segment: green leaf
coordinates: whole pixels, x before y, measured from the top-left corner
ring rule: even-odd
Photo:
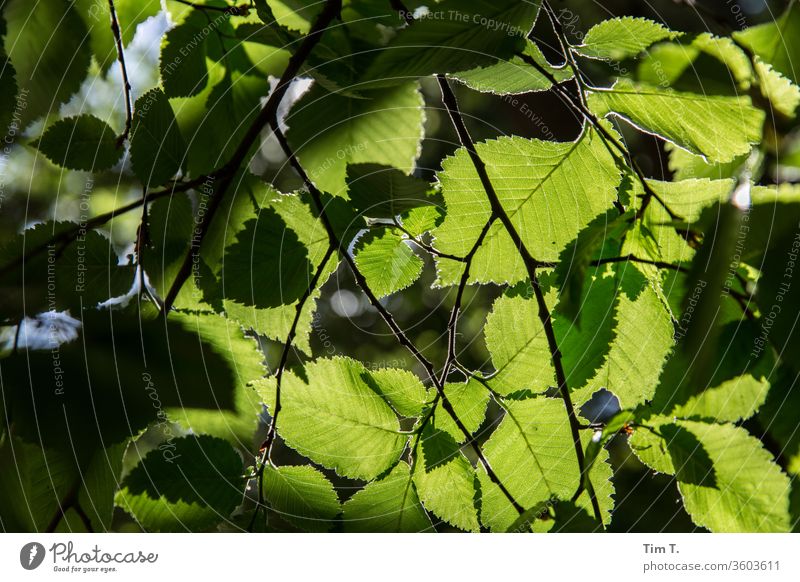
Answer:
[[[551,356],[544,330],[532,301],[519,296],[515,297],[502,296],[496,301],[488,317],[484,332],[488,349],[491,355],[495,371],[490,381],[493,390],[503,395],[508,395],[525,390],[541,394],[556,383],[551,361]]]
[[[647,281],[633,264],[623,263],[605,271],[599,270],[598,279],[589,283],[582,307],[586,318],[580,330],[573,329],[565,320],[557,318],[554,324],[566,371],[568,384],[574,393],[573,399],[576,405],[588,401],[594,393],[603,388],[613,393],[618,399],[622,408],[631,408],[653,397],[660,375],[674,344],[673,338],[674,330],[670,316],[652,282]]]
[[[112,531],[112,524],[116,493],[121,481],[123,458],[128,443],[122,443],[103,449],[98,449],[80,478],[80,488],[78,494],[78,501],[89,518],[95,532],[105,532]]]
[[[320,532],[329,531],[341,509],[338,497],[332,485],[320,471],[310,466],[287,466],[277,467],[267,466],[264,473],[264,494],[271,510],[276,513],[284,520],[305,531]]]
[[[313,214],[309,205],[299,195],[282,195],[269,188],[265,195],[257,191],[256,196],[264,196],[268,203],[264,204],[274,210],[286,224],[286,234],[290,239],[293,233],[307,249],[309,262],[316,268],[323,259],[330,242],[324,226]],[[260,309],[255,307],[242,305],[224,297],[224,308],[227,316],[235,319],[260,334],[280,342],[285,342],[295,316],[297,302],[273,308]],[[317,300],[320,296],[320,289],[335,271],[339,262],[338,257],[332,256],[324,268],[316,289],[305,303],[298,325],[295,345],[308,355],[311,351],[310,337]],[[233,213],[225,230],[226,238],[234,236],[244,223],[251,210],[246,208],[240,214]]]
[[[423,208],[440,204],[438,197],[430,193],[431,187],[429,183],[422,179],[407,175],[398,169],[376,164],[356,164],[347,166],[347,176],[348,196],[353,207],[359,213],[369,217],[391,219],[416,208]]]
[[[292,30],[296,30],[303,33],[307,33],[310,28],[311,24],[323,7],[321,3],[315,0],[269,0],[269,4],[276,21],[280,24]],[[260,17],[268,16],[267,12],[259,12]],[[272,22],[268,22],[264,20],[266,24],[272,24]]]
[[[73,338],[59,345],[58,336],[46,331],[66,317],[52,317],[42,320],[44,331],[36,332],[30,324],[21,335],[18,353],[0,361],[0,373],[7,390],[6,408],[14,420],[16,434],[31,442],[39,442],[48,447],[90,454],[98,444],[109,446],[135,435],[153,421],[165,422],[173,420],[197,431],[209,428],[200,416],[203,409],[230,434],[240,416],[248,427],[248,438],[254,432],[260,407],[254,391],[248,398],[246,384],[263,375],[262,358],[254,341],[244,338],[240,329],[215,316],[172,314],[167,322],[114,311],[87,311],[83,315]],[[201,362],[203,364],[174,366],[175,362]]]
[[[282,218],[271,207],[261,211],[256,219],[249,220],[237,237],[237,242],[226,249],[221,276],[225,295],[230,299],[242,304],[263,308],[276,307],[293,303],[307,291],[312,279],[314,267],[308,260],[307,250],[293,231],[288,229]]]
[[[126,477],[116,499],[117,505],[133,516],[138,523],[148,531],[199,531],[212,529],[216,524],[226,521],[237,505],[241,502],[244,483],[242,458],[225,440],[202,435],[196,436],[192,435],[175,440],[171,455],[165,455],[158,449],[151,451]]]
[[[482,447],[488,461],[500,480],[523,507],[530,507],[554,497],[569,499],[577,489],[580,478],[569,426],[563,404],[560,400],[539,397],[522,401],[506,403],[506,416],[487,442]],[[508,518],[510,524],[517,516],[495,511],[500,505],[507,502],[499,491],[494,488],[482,492],[481,521],[493,529],[502,529],[501,522]],[[481,479],[482,489],[485,482]]]
[[[637,76],[639,81],[651,86],[670,86],[677,90],[708,95],[727,95],[734,96],[746,91],[750,88],[753,78],[753,72],[749,56],[728,37],[716,37],[709,33],[703,33],[692,37],[687,35],[682,43],[673,42],[661,43],[651,48],[642,58],[638,67]]]
[[[307,382],[292,374],[284,376],[282,395],[282,411],[278,419],[278,432],[290,446],[313,461],[333,469],[344,476],[369,480],[375,478],[397,461],[405,446],[406,438],[401,432],[397,417],[381,396],[375,393],[366,379],[368,373],[361,363],[346,358],[319,359],[305,367]]]
[[[149,204],[149,211],[146,235],[146,243],[141,251],[139,259],[157,296],[162,298],[166,296],[175,279],[190,248],[195,226],[195,219],[191,202],[187,194],[176,193],[169,197],[157,200]],[[201,256],[195,264],[191,276],[182,287],[174,303],[175,308],[197,311],[209,311],[209,306],[203,302],[204,293],[197,285],[212,274]]]
[[[174,176],[181,168],[185,154],[186,146],[168,99],[160,89],[152,89],[140,97],[135,104],[131,136],[131,159],[133,171],[145,186],[162,184]]]
[[[189,97],[171,100],[181,132],[188,145],[186,168],[188,172],[195,176],[205,175],[218,168],[231,158],[262,106],[262,100],[268,93],[268,84],[265,78],[227,70],[219,63],[210,69],[202,89]],[[172,98],[170,92],[165,89],[167,96]]]
[[[795,477],[800,474],[800,433],[797,429],[797,421],[795,413],[800,402],[800,392],[797,388],[798,373],[785,366],[781,366],[772,374],[769,393],[766,401],[760,410],[758,416],[759,425],[765,428],[781,449],[781,458],[785,459],[787,472]]]
[[[797,226],[800,222],[800,207],[797,188],[792,187],[780,188],[772,187],[768,189],[754,188],[752,193],[754,206],[748,216],[750,229],[743,260],[763,271],[756,287],[755,300],[764,320],[757,340],[754,345],[754,352],[757,356],[765,350],[767,341],[773,345],[784,361],[796,369],[800,369],[800,362],[786,354],[794,353],[800,343],[800,334],[797,327],[800,301],[800,286],[792,284],[792,277],[796,268],[795,262],[800,248],[800,239]]]
[[[372,385],[373,389],[382,394],[394,409],[403,416],[413,418],[420,415],[423,407],[429,398],[428,391],[414,372],[393,368],[381,368],[370,370],[364,377],[366,381]]]
[[[417,448],[417,457],[413,471],[413,479],[418,495],[426,509],[453,526],[468,531],[479,531],[480,527],[476,505],[478,490],[475,470],[463,454],[459,452],[444,464],[428,469],[426,467],[425,446]]]
[[[467,70],[477,67],[492,64],[510,57],[525,46],[525,38],[536,18],[539,8],[539,2],[517,2],[513,0],[497,0],[493,2],[486,0],[447,0],[433,7],[412,24],[399,31],[394,39],[381,51],[362,76],[361,81],[372,81],[370,85],[395,83],[418,77]]]
[[[800,81],[797,70],[797,64],[800,60],[800,40],[796,34],[800,26],[800,7],[796,1],[792,0],[785,12],[776,20],[733,33],[733,38],[740,42],[780,73],[796,84]]]
[[[686,508],[695,523],[712,531],[734,533],[789,532],[789,479],[772,460],[771,456],[762,446],[759,440],[751,436],[742,428],[727,424],[710,424],[683,420],[670,425],[669,421],[657,426],[662,438],[657,440],[645,430],[638,429],[631,441],[634,450],[646,464],[650,464],[653,452],[642,455],[642,447],[659,447],[669,452],[669,457],[652,468],[677,475],[679,489]]]
[[[48,128],[39,140],[32,144],[54,163],[68,169],[92,171],[100,171],[110,168],[116,164],[124,151],[117,146],[115,133],[108,124],[91,115],[80,115],[59,120]]]
[[[775,362],[771,353],[756,353],[755,346],[760,333],[757,324],[742,319],[741,308],[737,306],[738,317],[712,331],[715,337],[703,351],[703,361],[696,352],[676,350],[665,367],[651,404],[652,410],[671,418],[723,422],[736,422],[752,417],[766,399],[774,369]],[[695,369],[701,365],[704,369],[700,380]],[[741,354],[749,354],[746,359]]]
[[[475,433],[483,423],[486,417],[486,411],[490,396],[489,391],[478,381],[473,378],[464,383],[447,383],[444,387],[445,394],[460,421],[471,433]],[[463,443],[468,439],[439,402],[434,415],[433,424],[439,430],[448,434],[459,443]]]
[[[655,203],[649,205],[638,230],[634,229],[630,232],[622,253],[630,253],[640,258],[677,264],[689,261],[694,257],[695,251],[675,229],[675,224],[667,212],[660,204]],[[648,180],[649,185],[683,220],[687,228],[694,230],[705,230],[704,225],[698,223],[704,209],[712,206],[716,203],[725,201],[729,198],[734,186],[733,180],[688,179],[675,182]],[[635,194],[636,198],[645,192],[637,183]],[[689,176],[696,166],[685,166],[685,173]],[[702,159],[676,149],[673,153],[678,151],[697,160]],[[648,269],[642,265],[643,270]]]
[[[422,260],[411,248],[403,235],[385,229],[380,234],[368,233],[358,242],[355,257],[355,263],[366,279],[369,287],[377,297],[381,298],[395,293],[412,285],[421,275],[424,265]]]
[[[750,151],[751,145],[760,142],[765,114],[753,106],[748,97],[708,96],[638,85],[626,80],[620,80],[613,88],[591,93],[588,97],[589,106],[595,114],[602,116],[611,114],[619,116],[641,130],[655,134],[694,154],[702,156],[712,162],[726,162]]]
[[[566,246],[559,256],[558,264],[555,269],[556,284],[559,289],[559,302],[555,308],[578,324],[584,283],[590,270],[590,263],[604,254],[605,247],[617,247],[630,225],[630,214],[621,215],[615,210],[609,210],[606,214],[600,215],[585,228],[579,232],[577,238]]]
[[[179,392],[180,405],[171,405],[166,409],[170,419],[186,429],[226,439],[235,444],[252,442],[262,409],[261,402],[251,383],[264,375],[263,354],[257,341],[251,337],[246,337],[238,323],[217,316],[204,314],[187,314],[179,317],[172,316],[191,337],[182,340],[179,333],[171,331],[170,346],[172,357],[184,362],[200,361],[204,364],[201,370],[192,370],[192,366],[181,366],[180,373],[174,372],[174,385]],[[164,372],[172,368],[166,364],[162,364]],[[190,380],[192,374],[199,375],[200,379]]]
[[[423,135],[423,100],[416,83],[406,83],[394,88],[377,91],[364,91],[362,99],[329,92],[317,84],[294,105],[286,121],[289,128],[287,136],[291,146],[311,179],[320,189],[336,196],[344,196],[346,191],[345,178],[348,164],[374,163],[392,166],[409,175],[413,169]]]
[[[79,88],[87,75],[91,59],[86,27],[72,3],[61,0],[40,1],[33,4],[25,0],[9,0],[3,4],[3,13],[7,26],[5,37],[6,52],[15,71],[21,97],[26,105],[19,110],[22,128],[43,115],[57,112],[60,105],[68,100]]]
[[[800,89],[797,85],[767,64],[758,59],[755,61],[755,67],[762,93],[770,102],[775,111],[789,118],[794,117],[798,106],[800,103]]]
[[[669,168],[673,173],[673,179],[677,182],[683,182],[694,179],[701,179],[705,178],[719,180],[735,177],[749,157],[749,153],[736,157],[731,162],[723,163],[709,163],[700,156],[694,155],[670,143],[666,143],[665,148],[669,155]]]
[[[523,508],[530,508],[554,498],[569,500],[577,489],[581,478],[564,405],[560,400],[540,397],[505,403],[506,415],[500,425],[483,447],[486,458],[500,480]],[[478,470],[482,493],[481,521],[494,531],[507,531],[517,518],[518,514],[499,488],[491,482],[484,470]],[[597,496],[603,510],[603,520],[607,521],[610,508],[610,468],[605,462],[595,463],[591,473]]]
[[[13,65],[6,55],[2,45],[0,45],[0,132],[5,138],[11,130],[18,130],[19,121],[14,118],[14,110],[19,105],[18,86],[15,76],[16,74]]]
[[[576,48],[582,56],[603,60],[614,60],[619,61],[635,57],[655,43],[666,40],[673,40],[682,34],[674,32],[660,24],[644,18],[623,17],[608,19],[592,27],[585,36],[582,45]]]
[[[504,209],[530,253],[539,261],[555,261],[566,246],[590,222],[613,205],[620,176],[613,158],[597,133],[587,127],[576,142],[555,142],[508,137],[477,144],[476,149],[486,165],[489,177]],[[437,250],[460,257],[466,256],[474,245],[481,231],[492,215],[489,201],[467,152],[463,148],[442,163],[443,171],[439,174],[447,212],[444,222],[433,231]],[[473,261],[471,281],[514,284],[528,277],[516,247],[500,221],[495,221]],[[464,264],[446,259],[437,259],[440,285],[457,284]]]
[[[518,55],[507,61],[502,61],[466,71],[452,73],[448,76],[463,83],[473,90],[501,95],[511,95],[550,90],[552,84],[548,77],[529,64]],[[559,82],[563,82],[573,78],[574,74],[570,67],[556,68],[549,64],[539,48],[533,41],[527,40],[523,53],[547,71]],[[509,102],[515,107],[519,104],[512,98]],[[530,110],[523,109],[523,114],[531,114]]]
[[[218,15],[216,20],[210,20],[202,10],[195,10],[190,12],[185,20],[167,32],[163,41],[160,57],[160,75],[165,94],[169,97],[189,97],[199,94],[206,86],[210,78],[206,62],[208,38],[215,35],[220,23]]]
[[[386,477],[368,484],[364,489],[358,492],[343,505],[344,529],[348,532],[367,532],[371,533],[388,532],[400,533],[429,531],[433,527],[421,504],[414,487],[408,464],[401,460]]]

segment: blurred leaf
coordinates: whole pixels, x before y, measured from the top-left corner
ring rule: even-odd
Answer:
[[[137,467],[127,475],[116,498],[116,503],[135,518],[138,523],[148,531],[199,531],[212,529],[216,524],[226,521],[237,505],[241,502],[244,483],[242,459],[232,447],[223,440],[203,435],[193,435],[173,440],[169,455],[157,449],[147,454]]]

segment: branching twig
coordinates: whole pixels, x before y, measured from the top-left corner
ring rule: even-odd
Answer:
[[[455,300],[447,326],[448,334],[448,347],[446,359],[440,378],[440,384],[444,384],[457,357],[456,348],[457,328],[464,292],[468,283],[473,259],[483,243],[491,227],[497,218],[497,216],[493,214],[486,223],[472,247],[464,260],[465,266],[458,286]]]
[[[461,142],[470,157],[489,200],[493,213],[503,224],[524,262],[538,306],[538,314],[545,332],[558,384],[558,389],[565,406],[572,434],[575,451],[581,476],[580,484],[573,498],[577,498],[583,490],[585,461],[583,447],[580,435],[580,425],[571,398],[551,317],[536,270],[544,265],[534,258],[527,248],[515,226],[503,207],[490,179],[483,161],[477,152],[461,115],[455,95],[443,75],[437,76],[442,95],[442,99]],[[602,513],[588,477],[585,481],[596,519],[602,524]]]
[[[371,305],[376,309],[401,345],[407,349],[423,367],[437,392],[436,400],[441,402],[442,407],[452,419],[471,447],[490,479],[500,490],[509,502],[521,515],[525,509],[509,491],[496,474],[480,448],[474,440],[471,433],[458,416],[444,391],[444,386],[436,376],[432,363],[423,355],[397,323],[392,315],[383,305],[370,288],[366,279],[357,266],[353,258],[345,247],[342,251],[343,259],[348,265],[358,285],[366,295]],[[307,174],[289,145],[275,117],[270,120],[270,125],[287,158],[306,186],[317,209],[319,217],[328,234],[329,240],[332,246],[342,249],[342,245],[335,230],[326,213],[322,198],[322,194]]]
[[[442,252],[421,240],[410,232],[395,219],[394,218],[393,224],[389,225],[399,230],[408,237],[409,240],[430,254],[438,257],[460,262],[466,262],[466,257],[462,257]]]
[[[169,312],[181,288],[190,275],[196,256],[200,253],[201,247],[225,194],[232,183],[236,172],[246,157],[250,149],[260,136],[262,131],[276,115],[278,108],[290,85],[330,24],[340,15],[343,0],[328,0],[298,49],[290,58],[286,68],[278,83],[228,162],[217,172],[220,182],[211,196],[206,213],[198,222],[196,234],[164,302],[164,311]]]

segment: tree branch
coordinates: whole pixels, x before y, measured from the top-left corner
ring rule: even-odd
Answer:
[[[436,401],[441,400],[442,406],[465,437],[493,483],[497,486],[512,505],[520,514],[524,512],[524,508],[508,490],[496,474],[480,448],[474,440],[471,433],[458,416],[444,391],[444,386],[436,376],[434,367],[407,336],[370,288],[366,279],[357,266],[353,258],[345,248],[342,252],[342,256],[350,269],[358,285],[366,295],[371,305],[376,309],[401,345],[407,349],[423,367],[437,392]],[[309,191],[317,209],[319,217],[327,233],[332,246],[342,249],[341,242],[325,211],[322,194],[307,174],[292,150],[278,123],[276,117],[269,121],[272,129],[291,165],[299,175]]]
[[[220,178],[220,182],[212,195],[206,212],[197,225],[197,235],[193,238],[191,246],[164,301],[164,311],[169,312],[182,286],[191,274],[193,264],[218,210],[225,194],[232,183],[237,170],[245,159],[250,149],[260,136],[261,132],[276,116],[278,108],[290,85],[330,24],[340,15],[343,0],[326,0],[325,5],[298,49],[290,58],[286,68],[278,83],[230,159],[215,175]]]

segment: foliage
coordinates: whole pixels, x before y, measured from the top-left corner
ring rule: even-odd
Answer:
[[[208,2],[83,2],[3,2],[0,117],[8,146],[59,172],[58,192],[89,184],[76,203],[79,219],[25,213],[0,241],[0,385],[4,423],[0,427],[0,528],[11,531],[117,530],[174,531],[600,531],[614,528],[621,506],[619,452],[673,478],[691,522],[713,532],[782,532],[799,526],[800,459],[796,417],[800,298],[795,276],[800,248],[800,188],[785,181],[797,174],[798,49],[800,6],[793,0],[779,19],[736,32],[694,33],[636,16],[605,19],[575,38],[548,1],[470,0],[404,4],[378,0]],[[480,98],[500,109],[548,92],[578,121],[574,136],[491,135],[476,143],[469,134],[487,132],[468,108]],[[130,87],[125,55],[138,27],[167,10],[156,87]],[[125,111],[124,124],[78,103],[96,76],[109,69],[121,72],[116,111]],[[334,343],[320,326],[326,307],[366,325],[369,340]],[[91,205],[93,184],[130,184],[130,192],[103,213]],[[641,133],[664,150],[670,168],[661,174],[642,162]],[[443,151],[436,130],[450,122],[458,145]],[[709,72],[703,85],[691,71]]]

